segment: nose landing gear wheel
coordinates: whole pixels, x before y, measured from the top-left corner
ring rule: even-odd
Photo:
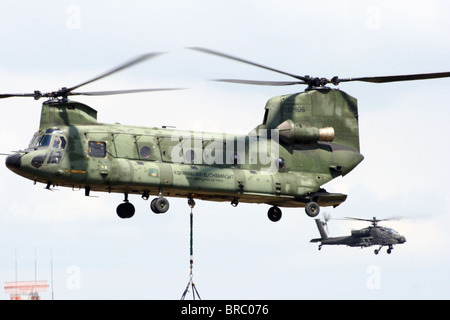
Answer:
[[[269,207],[268,213],[268,217],[272,222],[276,222],[280,220],[282,216],[282,212],[278,207],[274,206],[270,208]]]

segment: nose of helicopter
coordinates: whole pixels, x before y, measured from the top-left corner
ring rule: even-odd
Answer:
[[[21,165],[21,159],[22,155],[18,153],[13,153],[7,157],[5,163],[8,168],[13,171],[15,170],[13,169],[19,169]]]
[[[398,238],[399,243],[402,243],[406,242],[406,238],[404,236],[400,236],[399,240]]]

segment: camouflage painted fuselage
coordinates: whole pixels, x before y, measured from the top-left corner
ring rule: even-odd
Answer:
[[[7,166],[16,173],[31,180],[47,184],[96,191],[148,195],[161,195],[175,197],[194,197],[198,199],[217,201],[230,201],[236,198],[239,202],[264,203],[282,207],[303,207],[308,202],[313,200],[324,206],[335,206],[346,200],[346,195],[326,192],[320,186],[352,170],[363,158],[359,151],[358,115],[356,99],[339,90],[329,89],[313,89],[300,93],[275,97],[267,102],[263,123],[258,126],[248,135],[233,135],[226,133],[194,132],[162,128],[151,128],[98,123],[95,110],[79,102],[54,100],[45,102],[42,107],[40,127],[29,147],[25,150],[9,156],[6,161]]]

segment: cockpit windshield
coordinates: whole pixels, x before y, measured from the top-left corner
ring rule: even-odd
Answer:
[[[50,144],[52,136],[47,134],[42,136],[41,136],[39,140],[38,147],[48,147]]]
[[[33,137],[29,145],[28,149],[43,149],[51,147],[54,149],[64,149],[66,145],[66,141],[61,130],[57,128],[52,129],[47,129],[44,134],[37,132]],[[53,142],[51,141],[53,137]]]
[[[395,235],[399,235],[398,232],[390,228],[386,228],[387,232],[390,234]]]

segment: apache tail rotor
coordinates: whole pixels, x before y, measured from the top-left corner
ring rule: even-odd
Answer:
[[[327,233],[329,233],[328,225],[328,221],[332,218],[330,214],[326,212],[324,212],[323,215],[324,220],[322,221],[321,219],[319,223],[321,223],[323,227],[325,227]]]

